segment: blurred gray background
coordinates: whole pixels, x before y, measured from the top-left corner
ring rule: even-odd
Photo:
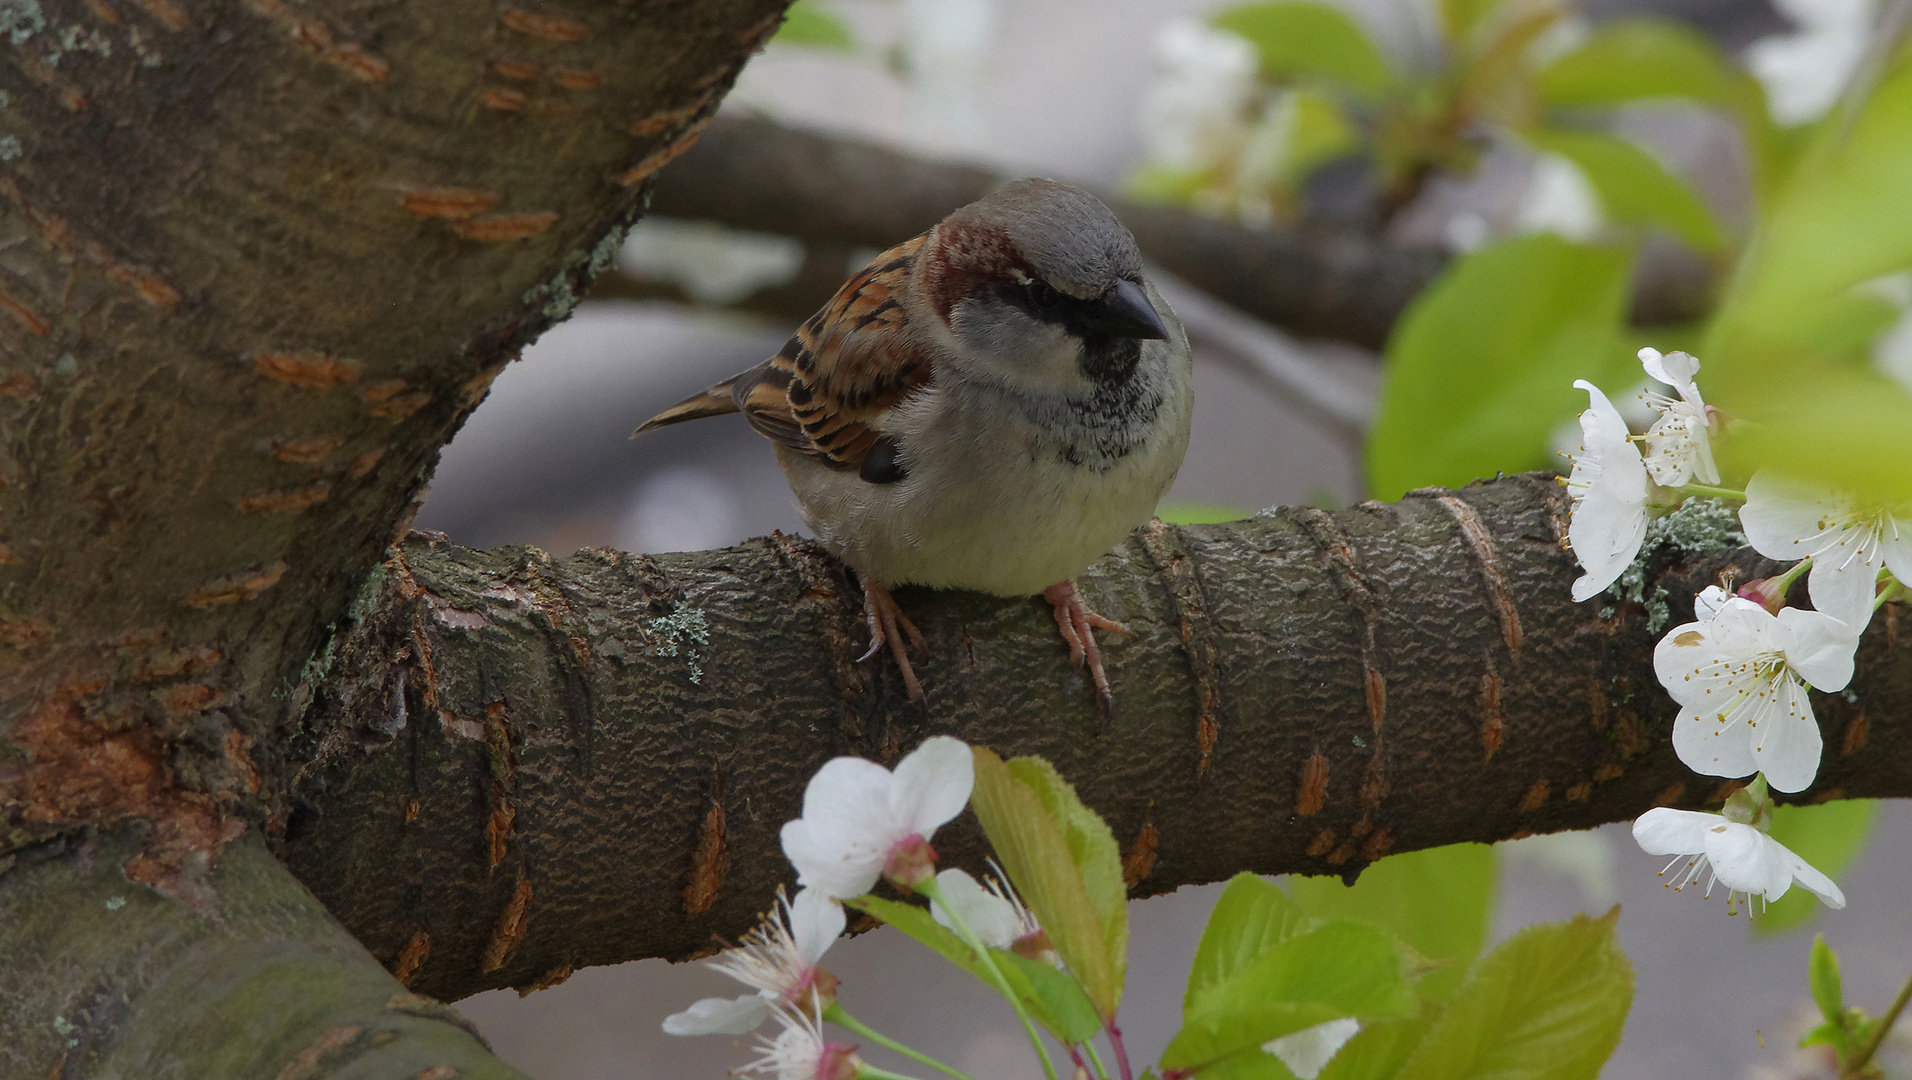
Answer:
[[[478,547],[529,542],[560,556],[586,545],[659,552],[724,546],[775,529],[802,531],[792,500],[766,444],[735,417],[670,428],[631,443],[629,430],[658,409],[772,354],[791,327],[663,303],[589,302],[512,364],[445,454],[417,524]],[[1118,186],[1144,150],[1136,121],[1164,26],[1218,6],[1201,0],[841,0],[832,6],[863,38],[854,56],[775,46],[753,61],[727,107],[1026,173]],[[1529,923],[1624,904],[1620,934],[1638,975],[1638,992],[1623,1044],[1605,1071],[1606,1078],[1830,1076],[1790,1047],[1810,1017],[1804,968],[1813,930],[1823,930],[1844,958],[1848,998],[1881,1010],[1912,964],[1912,806],[1887,806],[1871,844],[1841,881],[1852,906],[1787,935],[1757,937],[1723,905],[1659,888],[1659,861],[1636,850],[1624,826],[1506,845],[1496,940]],[[458,1003],[507,1059],[540,1077],[719,1076],[754,1056],[744,1040],[667,1038],[658,1022],[698,997],[742,990],[699,966],[644,962],[580,971],[564,984],[526,997],[494,991]],[[1246,511],[1277,504],[1345,505],[1362,497],[1358,449],[1346,435],[1198,346],[1195,427],[1187,462],[1167,501]],[[986,992],[898,934],[880,931],[838,945],[829,958],[847,1004],[865,1021],[985,1080],[1038,1075],[1011,1013]],[[1132,904],[1133,946],[1124,1022],[1137,1064],[1153,1060],[1175,1027],[1188,960],[1218,886]],[[738,274],[736,254],[684,250],[680,234],[640,223],[627,249],[626,267],[717,259],[716,275]],[[1350,5],[1393,49],[1412,49],[1412,25],[1426,14],[1414,0],[1351,0]],[[1660,7],[1710,18],[1733,6],[1738,32],[1786,32],[1787,24],[1765,6],[1701,0]],[[1676,123],[1687,169],[1731,171],[1734,155]],[[1358,386],[1375,384],[1374,364],[1339,345],[1305,353]]]

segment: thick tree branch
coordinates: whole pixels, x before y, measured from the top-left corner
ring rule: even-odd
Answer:
[[[726,117],[712,124],[698,145],[658,181],[650,207],[659,215],[717,221],[734,227],[794,237],[829,248],[828,264],[838,269],[837,252],[861,246],[880,249],[931,226],[949,211],[987,193],[1010,177],[988,168],[928,159],[865,142],[783,127],[765,120]],[[1145,257],[1214,297],[1300,337],[1336,339],[1379,350],[1408,303],[1446,266],[1447,254],[1435,249],[1397,247],[1355,232],[1284,227],[1253,228],[1168,206],[1133,202],[1111,191],[1097,191],[1134,233]],[[1704,312],[1711,299],[1712,269],[1691,255],[1666,245],[1651,245],[1635,275],[1634,320],[1645,325],[1685,322]],[[841,273],[808,274],[747,303],[805,317],[831,295]],[[607,295],[628,288],[615,280],[606,281]]]
[[[993,190],[1009,177],[989,169],[924,159],[872,144],[787,128],[763,120],[723,118],[712,124],[695,148],[659,179],[650,207],[660,215],[715,220],[728,225],[833,245],[883,248],[933,225],[951,210]],[[1400,312],[1445,264],[1445,254],[1432,250],[1402,250],[1351,234],[1249,228],[1170,207],[1134,203],[1109,192],[1099,192],[1134,233],[1146,257],[1211,294],[1300,336],[1334,338],[1379,349]]]
[[[492,1056],[475,1029],[447,1007],[406,991],[339,926],[253,835],[234,843],[203,881],[193,904],[174,902],[127,880],[118,867],[142,850],[144,838],[131,831],[73,845],[48,845],[25,855],[0,881],[0,923],[7,931],[0,1016],[45,1018],[46,1022],[19,1026],[0,1042],[0,1076],[42,1078],[118,1076],[275,1077],[308,1080],[377,1075],[432,1080],[524,1080]]]
[[[1565,504],[1552,478],[1529,475],[1332,513],[1297,508],[1229,526],[1151,527],[1081,578],[1094,605],[1140,631],[1106,650],[1119,708],[1107,729],[1040,601],[911,590],[898,596],[929,638],[927,717],[909,707],[889,666],[853,663],[864,638],[852,581],[808,542],[775,537],[724,551],[658,557],[591,550],[561,561],[527,550],[480,553],[415,534],[394,556],[306,686],[304,802],[282,847],[289,865],[366,945],[427,993],[451,998],[489,987],[547,983],[578,967],[648,956],[687,957],[744,928],[788,873],[776,840],[810,773],[832,754],[859,753],[889,761],[931,732],[1051,759],[1110,822],[1138,868],[1142,895],[1249,871],[1350,872],[1390,851],[1596,825],[1661,804],[1717,804],[1725,790],[1677,763],[1666,736],[1675,710],[1653,676],[1647,611],[1570,602],[1571,562],[1558,545]],[[1912,794],[1912,659],[1889,606],[1864,640],[1851,695],[1813,695],[1829,747],[1814,797]],[[1666,586],[1675,622],[1689,614],[1692,593],[1724,572],[1763,573],[1772,567],[1745,549],[1653,555],[1648,592]],[[954,860],[976,862],[979,837],[962,822],[936,842]]]

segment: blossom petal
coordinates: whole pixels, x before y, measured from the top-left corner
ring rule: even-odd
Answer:
[[[1589,393],[1589,408],[1580,414],[1579,418],[1588,451],[1602,451],[1622,445],[1628,445],[1630,430],[1616,408],[1599,388],[1585,379],[1574,381],[1574,387]]]
[[[1688,387],[1694,386],[1696,376],[1700,366],[1699,361],[1690,354],[1680,351],[1664,355],[1653,349],[1641,349],[1638,355],[1644,370],[1649,376],[1680,391],[1684,397]]]
[[[830,897],[849,898],[867,893],[880,877],[888,849],[873,850],[866,846],[850,848],[838,843],[806,818],[785,823],[781,831],[781,842],[785,855],[797,871],[799,885],[816,888]]]
[[[844,908],[825,891],[817,888],[806,888],[799,891],[790,905],[789,916],[793,940],[805,963],[814,965],[844,931],[847,919]]]
[[[1344,1017],[1306,1028],[1263,1044],[1262,1049],[1280,1059],[1299,1080],[1314,1080],[1344,1045],[1360,1031],[1360,1021],[1352,1017]]]
[[[970,748],[959,740],[946,736],[936,736],[926,740],[898,764],[889,794],[890,813],[906,834],[914,832],[928,839],[935,830],[958,815],[967,804],[974,785],[974,759]]]
[[[1675,721],[1672,742],[1680,761],[1695,772],[1722,777],[1744,777],[1758,771],[1758,764],[1751,750],[1751,740],[1744,724],[1726,724],[1720,720],[1717,710],[1689,707],[1683,707]]]
[[[1657,677],[1672,698],[1683,706],[1702,709],[1708,706],[1723,708],[1739,690],[1734,683],[1740,677],[1735,655],[1723,649],[1719,635],[1714,632],[1718,620],[1682,624],[1667,632],[1655,647],[1654,662]]]
[[[1860,634],[1851,624],[1824,613],[1785,607],[1777,617],[1781,647],[1788,666],[1813,687],[1824,692],[1835,692],[1846,688],[1854,673],[1854,657]]]
[[[1750,546],[1767,557],[1784,561],[1795,561],[1816,554],[1824,540],[1823,534],[1831,522],[1849,513],[1843,501],[1830,494],[1770,476],[1764,472],[1753,475],[1746,488],[1747,500],[1738,513]]]
[[[1831,879],[1776,841],[1771,841],[1781,851],[1792,876],[1800,885],[1820,897],[1825,904],[1834,909],[1842,909],[1847,905],[1843,893]]]
[[[1722,820],[1721,815],[1661,807],[1649,810],[1634,821],[1632,828],[1634,839],[1646,853],[1658,855],[1694,855],[1702,853],[1706,831]]]
[[[1696,619],[1703,623],[1716,617],[1733,595],[1716,585],[1705,587],[1696,597],[1694,601]]]
[[[1848,529],[1826,545],[1815,558],[1808,574],[1809,593],[1815,610],[1851,625],[1857,631],[1862,631],[1872,617],[1878,572],[1883,566],[1882,553],[1859,537],[1857,529]],[[1860,544],[1856,550],[1848,544]]]
[[[1890,516],[1884,521],[1881,532],[1881,545],[1883,560],[1886,566],[1901,583],[1912,588],[1912,518]]]
[[[1639,501],[1618,497],[1597,486],[1573,507],[1568,538],[1576,558],[1586,572],[1572,584],[1571,596],[1578,603],[1604,591],[1624,572],[1636,556],[1645,538],[1647,519],[1643,493]]]
[[[1752,756],[1774,790],[1790,793],[1803,790],[1812,784],[1821,760],[1823,741],[1804,685],[1794,676],[1781,676],[1773,688],[1774,699],[1763,699],[1759,702],[1757,726],[1750,731]]]
[[[1765,896],[1768,901],[1777,900],[1790,888],[1793,878],[1784,847],[1753,826],[1720,819],[1705,834],[1705,854],[1718,880],[1731,891]]]
[[[758,993],[733,999],[715,998],[700,999],[685,1010],[667,1017],[663,1022],[662,1029],[666,1034],[687,1036],[709,1034],[742,1035],[753,1031],[772,1015],[773,1009],[769,999]]]
[[[992,948],[1008,950],[1023,930],[1015,909],[1006,900],[987,889],[969,874],[953,867],[937,874],[938,887],[942,897],[983,944]],[[941,902],[932,900],[930,913],[937,923],[953,930],[954,922]]]

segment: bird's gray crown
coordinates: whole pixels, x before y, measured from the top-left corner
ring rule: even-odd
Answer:
[[[1080,299],[1091,299],[1105,294],[1119,279],[1139,280],[1142,266],[1140,252],[1131,234],[1102,201],[1075,187],[1045,179],[1031,178],[1016,181],[950,215],[952,221],[999,230],[1015,254],[1052,287]]]

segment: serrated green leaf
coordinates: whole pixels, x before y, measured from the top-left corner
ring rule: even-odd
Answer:
[[[1113,949],[1063,830],[1037,793],[1011,773],[1009,766],[987,748],[975,747],[975,783],[970,803],[1008,876],[1057,951],[1103,1017],[1113,1017],[1121,997],[1121,961]]]
[[[1362,1030],[1330,1061],[1317,1080],[1392,1080],[1418,1045],[1438,1014],[1438,1006],[1423,1004],[1424,1014],[1407,1018],[1364,1023]]]
[[[1198,1075],[1203,1080],[1297,1080],[1294,1074],[1278,1057],[1258,1049],[1236,1054],[1218,1061],[1201,1069]]]
[[[1231,879],[1212,910],[1195,953],[1184,998],[1184,1010],[1191,1008],[1198,997],[1279,943],[1320,926],[1320,920],[1311,918],[1274,884],[1245,871]]]
[[[1419,979],[1420,994],[1432,1000],[1442,1000],[1457,986],[1484,944],[1494,901],[1498,858],[1493,848],[1482,844],[1458,844],[1385,857],[1365,869],[1352,887],[1333,877],[1295,877],[1288,882],[1289,891],[1300,908],[1317,917],[1354,919],[1379,926],[1428,959],[1447,963]]]
[[[817,0],[795,0],[786,11],[784,22],[772,39],[772,43],[834,50],[849,51],[855,49],[855,39],[847,24],[827,11]]]
[[[1491,1077],[1495,1080],[1593,1080],[1618,1042],[1633,994],[1633,972],[1616,939],[1617,907],[1599,920],[1579,916],[1568,922],[1534,925],[1513,936],[1476,965],[1400,1072],[1396,1080],[1456,1080]]]
[[[1847,870],[1871,835],[1879,807],[1877,800],[1838,800],[1814,806],[1781,805],[1775,811],[1770,835],[1811,865],[1835,880]],[[1778,900],[1765,906],[1753,921],[1755,932],[1776,933],[1794,928],[1813,918],[1825,907],[1816,895],[1796,886]],[[1900,462],[1912,461],[1910,456]]]
[[[1661,226],[1701,252],[1711,252],[1722,246],[1724,239],[1711,212],[1689,185],[1632,142],[1608,134],[1586,131],[1543,130],[1529,137],[1537,148],[1566,157],[1581,169],[1596,192],[1608,217],[1623,223]]]
[[[1101,1031],[1102,1019],[1074,977],[1045,962],[1029,959],[1014,953],[991,949],[991,955],[1032,1016],[1065,1043],[1085,1042]]]
[[[1837,957],[1826,943],[1822,934],[1815,935],[1809,961],[1809,983],[1814,1001],[1827,1021],[1837,1024],[1843,1014],[1844,1006],[1840,965]]]
[[[1379,94],[1389,82],[1389,70],[1383,55],[1363,29],[1343,9],[1313,0],[1271,0],[1227,8],[1212,19],[1215,26],[1242,35],[1258,49],[1263,74],[1270,79],[1312,78],[1325,80],[1371,97]]]
[[[1740,76],[1710,40],[1689,26],[1672,20],[1646,17],[1617,19],[1600,26],[1582,44],[1558,58],[1538,74],[1537,90],[1548,105],[1574,107],[1604,107],[1657,98],[1682,98],[1717,104],[1731,102],[1739,93]]]
[[[1617,388],[1638,378],[1637,365],[1625,351],[1620,332],[1626,304],[1629,256],[1618,249],[1576,244],[1545,234],[1519,237],[1486,247],[1456,261],[1410,306],[1389,341],[1380,410],[1367,444],[1368,487],[1373,496],[1391,501],[1422,485],[1461,486],[1477,478],[1558,464],[1548,447],[1552,432],[1586,406],[1586,397],[1571,384],[1580,377]]]
[[[1251,961],[1193,997],[1184,1011],[1184,1024],[1162,1055],[1163,1069],[1199,1069],[1233,1055],[1257,1051],[1265,1042],[1345,1015],[1363,1018],[1410,1015],[1415,1007],[1414,995],[1405,978],[1401,953],[1389,935],[1373,927],[1353,922],[1329,923],[1270,945]]]
[[[1073,789],[1045,759],[1028,755],[1007,762],[1010,775],[1033,791],[1061,830],[1101,929],[1118,994],[1126,973],[1127,919],[1127,886],[1123,876],[1120,848],[1106,822],[1082,803]]]

